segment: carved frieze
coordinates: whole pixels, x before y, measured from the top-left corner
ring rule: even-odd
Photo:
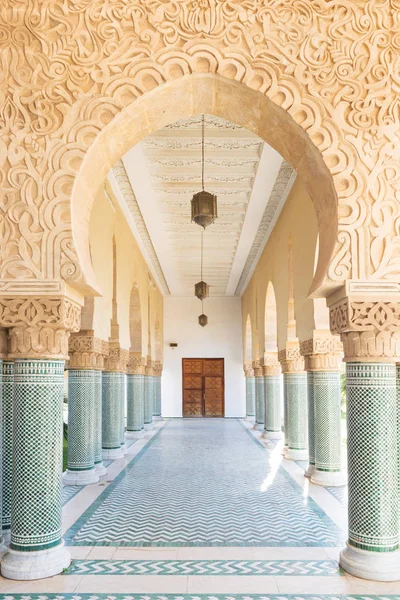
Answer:
[[[368,300],[362,302],[359,298],[345,297],[330,305],[330,326],[332,332],[340,334],[343,345],[346,361],[376,361],[380,362],[391,361],[400,362],[400,301]]]
[[[293,346],[287,345],[287,348],[278,352],[278,359],[282,369],[282,373],[299,373],[304,372],[305,368],[305,364],[304,359],[300,352],[300,348],[298,344],[293,344]]]
[[[163,366],[161,362],[159,361],[154,361],[153,364],[153,372],[154,376],[160,377],[162,376]]]
[[[69,361],[68,368],[73,369],[85,369],[104,370],[104,360],[108,353],[108,342],[106,347],[103,340],[94,336],[94,331],[83,331],[71,335],[69,341],[69,353],[70,357]]]
[[[339,337],[331,335],[329,332],[321,332],[315,331],[313,338],[300,343],[300,353],[305,357],[305,367],[307,371],[340,371],[340,367],[342,360],[343,350],[343,346]]]
[[[108,355],[105,359],[104,364],[104,370],[108,372],[119,372],[126,373],[127,369],[127,365],[129,358],[129,350],[123,349],[120,346],[118,342],[109,342],[109,350]]]
[[[133,352],[129,352],[129,357],[127,365],[127,373],[131,375],[140,374],[144,375],[146,364],[146,358],[139,353]]]
[[[281,365],[278,359],[278,352],[269,352],[264,354],[263,358],[259,361],[263,369],[263,376],[279,376],[281,373]]]

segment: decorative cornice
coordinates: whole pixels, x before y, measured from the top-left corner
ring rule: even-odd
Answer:
[[[345,357],[345,361],[350,362],[364,361],[369,362],[400,362],[400,302],[382,299],[362,301],[358,297],[354,298],[350,296],[330,304],[330,327],[332,332],[341,335]]]
[[[278,217],[292,187],[296,177],[296,171],[289,163],[283,161],[267,203],[257,232],[235,291],[235,295],[239,295],[244,291],[253,272],[257,264],[259,258],[268,240]]]
[[[316,330],[313,334],[313,338],[300,343],[300,354],[305,357],[305,366],[307,371],[340,371],[340,367],[343,353],[343,347],[339,337],[331,335],[330,332],[323,332]]]
[[[112,170],[121,193],[129,210],[146,251],[152,266],[164,293],[170,296],[170,291],[157,255],[149,234],[141,211],[122,160],[116,163]]]

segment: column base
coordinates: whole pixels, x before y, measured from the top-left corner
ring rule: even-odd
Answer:
[[[11,535],[11,530],[9,529],[5,530],[3,530],[3,537],[4,543],[7,547],[10,543]]]
[[[128,447],[127,447],[126,443],[125,443],[121,445],[121,449],[123,453],[123,457],[124,456],[126,455],[128,451]]]
[[[336,487],[345,486],[347,483],[347,476],[342,472],[331,472],[319,471],[316,467],[315,470],[311,477],[311,483],[322,486],[332,487]]]
[[[106,467],[104,466],[102,462],[95,464],[95,470],[99,477],[106,475],[107,471]]]
[[[286,445],[285,444],[282,450],[281,455],[285,457],[288,451],[288,446]]]
[[[283,432],[281,431],[268,431],[268,430],[264,433],[266,433],[265,437],[270,440],[279,440],[283,439]]]
[[[64,485],[88,485],[96,483],[99,481],[99,475],[94,468],[90,470],[84,471],[70,471],[67,467],[67,470],[63,473],[62,480]]]
[[[145,433],[143,429],[139,431],[131,431],[127,430],[126,433],[126,438],[129,439],[140,439],[144,437],[145,435]]]
[[[164,418],[160,415],[153,415],[153,421],[162,421],[163,419]]]
[[[150,423],[145,423],[144,426],[144,430],[147,431],[148,431],[154,428],[154,423],[152,422]]]
[[[29,552],[23,552],[9,549],[2,561],[1,566],[1,575],[6,578],[16,580],[32,580],[50,577],[59,574],[70,565],[70,554],[63,543],[53,548],[45,550]]]
[[[103,459],[108,460],[114,460],[118,459],[123,458],[124,455],[122,450],[120,446],[119,448],[111,449],[106,449],[102,448],[102,451]]]
[[[263,431],[264,429],[264,424],[258,423],[254,423],[253,429],[257,430],[258,431]]]
[[[312,465],[310,463],[305,471],[304,476],[308,478],[311,478],[313,475],[315,471],[315,465]]]
[[[8,550],[8,546],[4,539],[4,535],[2,539],[0,537],[0,560],[1,560]]]
[[[372,552],[358,549],[348,545],[345,549],[341,551],[339,563],[342,568],[348,573],[354,576],[365,579],[375,581],[398,581],[400,578],[400,551],[390,552]]]
[[[245,418],[245,420],[251,423],[254,423],[255,421],[255,415],[246,415]]]
[[[285,454],[285,458],[288,460],[300,461],[304,460],[308,460],[308,450],[293,449],[289,448],[288,448]]]

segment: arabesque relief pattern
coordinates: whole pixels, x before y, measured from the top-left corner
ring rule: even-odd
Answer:
[[[83,281],[71,233],[70,198],[74,182],[87,150],[101,130],[129,104],[163,83],[191,73],[215,73],[260,91],[291,115],[320,150],[333,177],[339,201],[340,225],[336,248],[329,270],[330,280],[359,279],[397,279],[399,238],[396,226],[399,218],[400,168],[399,101],[400,0],[365,1],[335,0],[310,3],[306,0],[206,0],[197,3],[190,0],[88,0],[78,3],[72,0],[3,0],[0,9],[0,42],[3,72],[0,92],[1,180],[0,276],[5,280],[25,279]]]

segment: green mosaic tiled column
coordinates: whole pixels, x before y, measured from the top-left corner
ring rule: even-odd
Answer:
[[[12,451],[13,429],[13,404],[14,382],[14,361],[4,360],[2,369],[3,373],[2,427],[2,475],[3,479],[2,494],[2,530],[5,543],[9,543],[11,532],[11,504],[12,482]]]
[[[305,373],[286,373],[287,417],[288,431],[287,435],[288,439],[288,448],[285,457],[291,460],[308,460],[308,428],[307,405],[307,374]]]
[[[161,392],[161,376],[157,375],[153,377],[154,393],[154,397],[153,416],[154,420],[162,420],[162,415]]]
[[[274,376],[270,375],[264,376],[265,394],[265,426],[263,435],[266,439],[275,440],[282,439],[281,420],[281,397],[282,377],[279,375]]]
[[[102,449],[103,459],[115,459],[123,457],[124,452],[121,446],[121,394],[123,394],[123,381],[124,375],[123,373],[111,371],[112,372],[104,371],[102,374]]]
[[[140,438],[144,436],[143,420],[144,400],[144,374],[128,374],[127,379],[127,427],[126,438],[131,439]]]
[[[347,548],[341,553],[340,563],[345,570],[351,573],[368,579],[385,580],[398,579],[399,565],[399,476],[397,448],[397,434],[396,368],[395,363],[347,362],[346,366],[348,449],[349,535]]]
[[[254,429],[261,431],[265,430],[264,429],[264,414],[265,400],[264,396],[265,392],[264,377],[261,375],[255,375],[255,418]]]
[[[94,465],[94,442],[95,370],[71,369],[68,372],[68,456],[67,469],[63,476],[63,485],[84,485],[98,482],[99,477]]]
[[[307,383],[308,405],[308,465],[304,475],[307,477],[311,477],[315,470],[315,428],[314,405],[314,371],[307,371]]]
[[[127,452],[127,446],[125,440],[125,411],[126,405],[127,383],[127,375],[124,373],[122,373],[123,377],[122,381],[122,385],[120,399],[120,439],[121,447],[125,455]]]
[[[99,369],[94,372],[94,466],[99,477],[105,475],[107,471],[106,467],[103,465],[102,446],[102,373]]]
[[[70,557],[62,542],[61,533],[62,412],[64,385],[64,360],[15,359],[14,364],[14,379],[13,471],[12,494],[11,539],[10,549],[3,559],[1,567],[2,576],[13,579],[34,579],[50,576],[60,572],[69,565]]]
[[[145,375],[144,382],[144,397],[145,401],[144,406],[144,429],[147,430],[154,428],[153,419],[153,396],[154,398],[153,389],[153,375]]]
[[[286,453],[288,446],[288,389],[288,384],[287,373],[283,373],[283,392],[284,400],[283,404],[284,428],[284,449],[283,453]]]
[[[315,470],[311,477],[311,482],[319,485],[330,486],[341,486],[346,484],[346,477],[341,468],[341,406],[340,383],[340,372],[328,371],[314,371],[313,376],[313,388],[315,435]]]
[[[3,421],[4,417],[3,412],[4,412],[3,401],[3,362],[0,358],[0,425],[1,423],[0,432],[0,447],[2,451],[3,445]],[[3,463],[2,456],[0,456],[0,517],[2,520],[3,510]],[[3,533],[1,527],[0,532],[0,559],[4,552],[5,552],[6,548],[4,541]]]
[[[251,422],[255,422],[255,377],[253,376],[245,377],[246,381],[246,419]]]

